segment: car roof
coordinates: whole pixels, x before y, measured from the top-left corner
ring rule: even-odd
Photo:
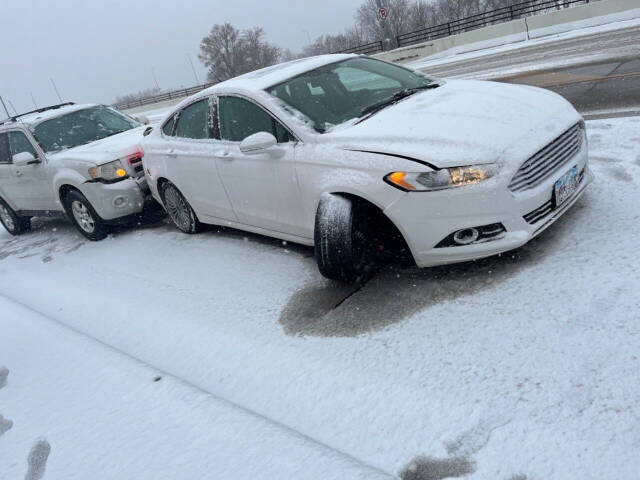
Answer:
[[[56,108],[49,109],[41,112],[34,112],[19,116],[13,120],[9,118],[0,122],[0,130],[11,128],[21,124],[32,125],[76,111],[97,106],[97,104],[81,104],[77,105],[67,105]]]
[[[357,56],[353,54],[329,54],[299,59],[274,65],[250,72],[244,74],[216,84],[200,92],[204,96],[209,95],[221,90],[237,89],[244,90],[263,90],[269,87],[285,81],[296,76],[319,67]]]

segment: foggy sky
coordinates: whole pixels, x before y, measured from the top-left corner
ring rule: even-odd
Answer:
[[[295,51],[308,43],[307,32],[312,39],[322,34],[337,34],[352,25],[354,13],[363,0],[228,0],[224,1],[214,0],[0,0],[0,95],[13,103],[19,112],[33,109],[31,91],[39,107],[59,102],[49,78],[54,79],[64,101],[110,103],[119,95],[131,93],[154,86],[152,67],[161,89],[195,85],[195,79],[186,54],[191,56],[201,83],[205,80],[205,68],[197,58],[200,41],[216,23],[230,22],[238,28],[263,27],[270,42]]]

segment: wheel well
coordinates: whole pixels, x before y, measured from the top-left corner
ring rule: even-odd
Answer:
[[[77,188],[73,186],[68,184],[65,184],[59,187],[59,198],[60,200],[63,204],[64,206],[64,201],[67,195],[72,191],[76,191],[80,192],[81,191]]]
[[[351,200],[355,206],[355,220],[365,227],[368,233],[376,243],[381,253],[386,255],[388,253],[399,259],[404,263],[415,265],[415,261],[408,245],[403,235],[391,219],[383,212],[381,208],[369,201],[357,195],[343,192],[333,192],[333,194],[343,196]]]
[[[156,183],[158,195],[159,195],[162,200],[164,201],[162,193],[162,190],[165,184],[170,183],[171,183],[169,180],[163,177],[159,177]]]

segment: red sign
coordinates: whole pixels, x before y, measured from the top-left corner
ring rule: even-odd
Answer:
[[[384,21],[387,19],[388,15],[387,9],[384,7],[380,7],[378,10],[378,19],[379,17],[380,21]]]

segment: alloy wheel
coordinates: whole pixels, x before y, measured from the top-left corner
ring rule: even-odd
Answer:
[[[5,225],[6,225],[7,229],[12,230],[14,230],[15,226],[15,224],[13,220],[13,218],[10,213],[4,205],[0,203],[0,217]]]
[[[191,218],[190,209],[184,198],[182,196],[175,188],[170,187],[165,190],[164,198],[167,211],[172,219],[181,229],[188,230],[191,223]]]
[[[85,232],[89,233],[93,233],[95,230],[95,221],[91,213],[85,205],[81,202],[75,199],[72,203],[72,212],[75,219],[78,224]]]

